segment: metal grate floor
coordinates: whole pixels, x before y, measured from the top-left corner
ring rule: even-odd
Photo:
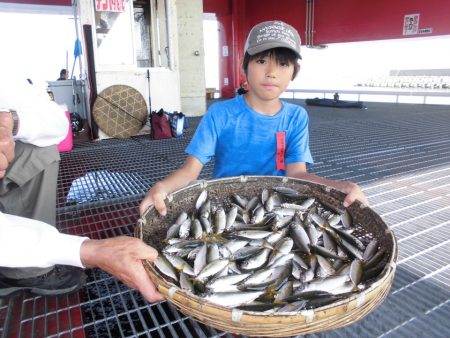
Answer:
[[[314,173],[334,179],[350,179],[361,185],[368,196],[372,208],[379,213],[395,232],[399,245],[399,263],[391,292],[383,304],[362,320],[346,327],[307,337],[448,337],[450,330],[449,318],[450,304],[450,108],[445,106],[369,103],[367,110],[307,107],[310,116],[311,148],[315,160]],[[199,119],[190,117],[191,127],[182,138],[159,141],[150,140],[148,136],[140,136],[125,140],[114,139],[93,143],[77,144],[72,152],[63,154],[58,181],[58,228],[63,232],[88,236],[99,239],[122,235],[132,235],[138,215],[137,207],[148,187],[180,165],[185,159],[184,149],[191,137]],[[26,294],[0,300],[0,337],[235,337],[201,324],[181,314],[167,302],[148,304],[137,292],[126,287],[115,278],[97,269],[88,270],[88,284],[76,294],[57,297],[36,297]],[[200,177],[208,178],[213,167],[210,163],[204,169]]]

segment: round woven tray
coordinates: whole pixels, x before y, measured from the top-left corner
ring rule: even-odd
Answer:
[[[329,305],[292,314],[269,314],[228,308],[208,302],[202,298],[186,292],[164,278],[150,261],[143,262],[146,270],[160,292],[183,313],[205,324],[224,331],[251,336],[260,336],[283,337],[314,333],[341,327],[358,321],[380,305],[387,295],[392,284],[396,268],[397,254],[397,244],[394,234],[377,214],[373,210],[356,201],[348,209],[355,222],[360,224],[353,234],[362,239],[371,235],[378,240],[381,249],[386,249],[386,263],[382,272],[375,278],[366,282],[371,285],[363,291]],[[259,195],[262,189],[283,186],[292,188],[315,197],[323,204],[337,210],[342,210],[343,193],[328,187],[292,178],[265,176],[241,176],[200,182],[182,189],[168,196],[166,203],[169,216],[163,217],[152,207],[138,220],[135,235],[161,252],[167,228],[174,222],[181,210],[188,212],[192,210],[196,199],[203,189],[208,189],[208,196],[215,196],[226,204],[231,194],[236,193],[243,196],[252,196]]]
[[[147,106],[144,97],[135,89],[129,86],[123,85],[113,85],[103,90],[96,98],[93,108],[93,116],[95,121],[102,131],[111,137],[126,138],[135,135],[141,130],[145,123],[147,118]]]

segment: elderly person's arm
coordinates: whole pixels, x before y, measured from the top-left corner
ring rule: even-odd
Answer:
[[[149,302],[162,300],[163,296],[158,292],[143,267],[142,260],[148,260],[153,261],[157,256],[157,251],[136,238],[126,237],[119,237],[102,240],[91,240],[87,238],[59,233],[55,228],[43,222],[2,213],[0,211],[0,266],[7,267],[48,267],[56,264],[77,266],[83,268],[90,268],[97,267],[115,276],[130,287],[138,289]]]

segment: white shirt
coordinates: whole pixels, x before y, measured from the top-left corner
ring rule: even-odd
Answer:
[[[57,264],[83,267],[80,257],[80,249],[82,242],[89,238],[59,233],[57,229],[52,226],[40,221],[30,219],[6,214],[0,212],[0,266],[7,267],[48,267]]]
[[[0,266],[11,267],[47,267],[56,264],[62,264],[82,267],[80,259],[80,247],[82,242],[88,238],[61,234],[53,227],[43,222],[2,213],[0,211]],[[39,90],[27,82],[25,78],[17,76],[12,76],[4,72],[0,78],[0,108],[15,109],[20,119],[18,133],[13,139],[41,147],[58,144],[65,138],[69,129],[69,122],[65,114],[64,108],[51,101],[49,95],[43,90]]]
[[[69,126],[69,122],[65,114],[65,109],[52,101],[45,90],[40,90],[27,82],[23,77],[18,78],[0,75],[0,108],[15,109],[20,119],[18,133],[13,139],[41,147],[57,144],[63,140],[67,135]]]

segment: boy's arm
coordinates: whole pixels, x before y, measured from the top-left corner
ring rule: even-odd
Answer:
[[[291,177],[297,178],[332,187],[347,194],[346,198],[344,199],[343,206],[347,207],[352,204],[356,199],[365,204],[368,205],[368,201],[361,188],[356,184],[352,182],[348,181],[337,181],[324,178],[318,176],[307,172],[306,168],[306,164],[303,162],[298,162],[296,163],[291,163],[287,164],[286,176]]]
[[[168,194],[184,187],[193,181],[197,179],[203,167],[203,165],[198,159],[193,156],[189,155],[182,167],[176,170],[163,180],[158,182],[150,189],[145,197],[142,201],[139,208],[141,216],[152,204],[162,216],[166,215],[167,211],[164,201]]]

